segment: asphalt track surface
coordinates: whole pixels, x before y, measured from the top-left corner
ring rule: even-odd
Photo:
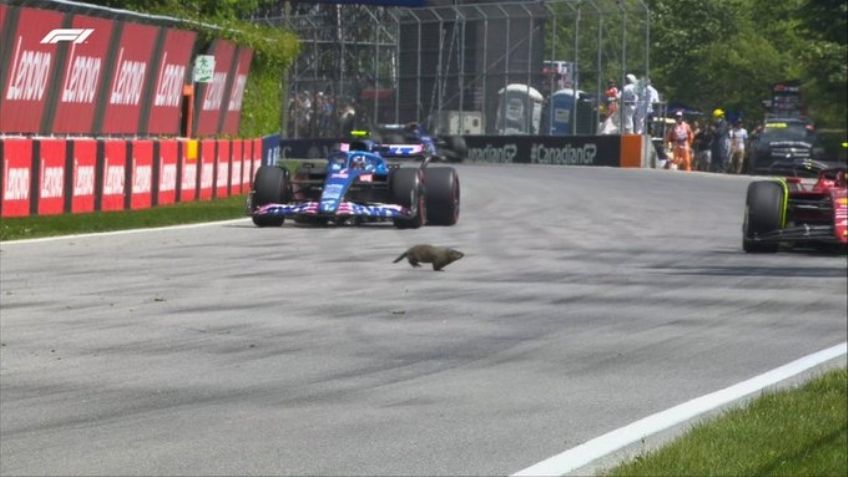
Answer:
[[[282,228],[257,229],[247,220],[201,227],[24,243],[0,243],[0,326],[0,474],[271,475],[493,475],[510,474],[630,422],[725,387],[846,340],[846,257],[793,250],[773,255],[745,255],[741,250],[740,228],[747,178],[646,170],[465,165],[458,167],[462,183],[462,215],[458,226],[400,230],[387,226],[309,228],[286,223]],[[391,263],[406,247],[419,243],[453,246],[467,255],[441,272]]]

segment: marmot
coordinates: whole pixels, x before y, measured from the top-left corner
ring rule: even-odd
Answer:
[[[419,244],[410,248],[394,260],[393,263],[397,263],[405,257],[413,267],[420,267],[419,263],[432,263],[433,270],[440,271],[446,266],[453,262],[458,260],[464,256],[462,252],[452,249],[423,244]]]

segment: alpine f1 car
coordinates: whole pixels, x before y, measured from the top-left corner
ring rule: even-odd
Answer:
[[[430,135],[419,124],[413,123],[408,125],[396,124],[387,124],[379,125],[373,133],[362,130],[351,132],[355,138],[369,137],[383,147],[382,156],[388,159],[404,159],[408,158],[422,160],[426,158],[433,160],[455,162],[461,162],[467,155],[467,147],[462,137],[454,136],[435,137]],[[343,142],[342,149],[346,147]]]
[[[743,228],[743,249],[747,252],[775,253],[781,243],[821,243],[836,244],[843,249],[848,243],[848,186],[845,167],[822,170],[816,179],[811,180],[794,177],[751,182],[748,187]]]
[[[412,167],[402,167],[401,163],[388,161],[380,154],[385,150],[366,140],[350,141],[348,150],[330,153],[324,168],[307,163],[290,176],[288,169],[278,166],[263,166],[258,169],[248,201],[248,209],[254,223],[259,227],[283,225],[286,217],[292,217],[297,223],[322,224],[332,222],[337,224],[392,221],[397,228],[417,228],[423,225],[454,225],[458,222],[460,207],[460,188],[457,173],[452,167],[430,167],[430,160],[425,160]]]

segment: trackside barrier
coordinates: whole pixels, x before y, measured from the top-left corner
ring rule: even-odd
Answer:
[[[215,192],[214,197],[219,198],[225,198],[229,196],[230,176],[231,169],[230,140],[217,140],[216,143],[217,148],[215,184]]]
[[[199,149],[200,151],[198,164],[200,169],[199,174],[198,194],[199,200],[212,200],[215,186],[216,161],[215,148],[216,143],[215,140],[204,140],[200,142]]]
[[[499,136],[468,135],[462,136],[468,149],[465,161],[487,163],[509,163],[622,167],[643,167],[643,137],[638,135],[574,136],[529,136],[525,135]],[[331,139],[316,138],[318,139],[282,139],[279,143],[279,157],[284,159],[293,158],[309,159],[324,158],[330,151],[337,150],[339,141]],[[262,161],[266,164],[276,163],[274,156],[269,153]]]
[[[0,138],[0,214],[3,218],[105,211],[138,210],[185,201],[206,200],[244,194],[249,191],[253,176],[262,162],[262,143],[260,138],[243,140],[187,140],[183,139],[135,140],[78,138],[70,139]]]
[[[153,198],[153,206],[173,204],[176,200],[178,181],[178,165],[179,143],[175,140],[162,140],[156,142],[154,147],[155,157],[153,176],[159,179],[154,183]]]

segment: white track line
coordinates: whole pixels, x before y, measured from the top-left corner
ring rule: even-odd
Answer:
[[[599,458],[640,440],[644,437],[666,429],[750,394],[758,391],[792,377],[818,365],[848,353],[848,341],[830,348],[814,353],[745,381],[715,392],[694,399],[666,410],[649,416],[600,436],[513,474],[515,476],[538,476],[563,475],[579,468]]]
[[[99,232],[70,235],[61,235],[31,239],[7,240],[0,242],[1,246],[20,244],[29,244],[33,243],[54,241],[94,237],[100,237],[131,234],[139,233],[197,228],[234,223],[245,221],[248,217],[220,221],[168,226],[130,229],[104,232]]]

